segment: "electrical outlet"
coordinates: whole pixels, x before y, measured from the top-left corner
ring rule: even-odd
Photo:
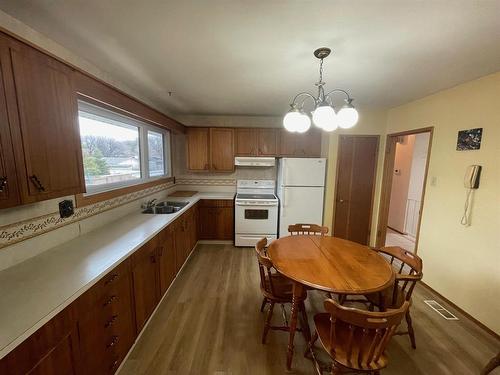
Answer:
[[[60,217],[63,218],[67,218],[73,215],[74,214],[74,210],[73,201],[71,200],[64,200],[60,202],[59,203],[59,209]]]

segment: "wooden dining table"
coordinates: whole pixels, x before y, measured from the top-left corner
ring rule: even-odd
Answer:
[[[284,237],[274,241],[269,246],[267,251],[276,270],[293,281],[293,294],[287,355],[287,370],[291,369],[294,347],[294,337],[297,329],[298,307],[307,298],[307,289],[315,289],[342,295],[361,295],[379,292],[386,289],[394,283],[395,274],[389,263],[379,254],[367,246],[339,238],[328,236],[312,236],[300,235]],[[311,338],[308,322],[301,322],[301,329],[308,343]]]

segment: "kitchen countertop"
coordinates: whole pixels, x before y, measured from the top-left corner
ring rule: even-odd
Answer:
[[[168,200],[177,201],[189,201],[188,205],[175,214],[161,215],[142,214],[139,210],[104,226],[97,230],[90,232],[0,272],[0,360],[22,342],[85,292],[110,271],[201,199],[233,199],[235,194],[231,193],[202,192],[190,197],[169,197]]]

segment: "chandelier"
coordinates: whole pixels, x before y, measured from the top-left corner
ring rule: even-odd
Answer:
[[[284,117],[283,122],[284,127],[289,131],[303,133],[310,129],[311,123],[311,115],[314,125],[328,132],[334,130],[338,127],[345,129],[353,127],[357,123],[359,116],[357,111],[352,104],[353,100],[346,91],[339,89],[333,89],[325,94],[324,89],[325,82],[323,82],[323,61],[331,52],[330,48],[322,47],[314,51],[314,56],[320,60],[319,75],[319,79],[316,85],[318,89],[317,97],[307,92],[302,92],[296,95],[290,105],[291,108]],[[340,108],[337,111],[333,105],[332,95],[338,93],[345,95],[345,104]],[[312,109],[309,113],[303,110],[308,101],[312,103]]]

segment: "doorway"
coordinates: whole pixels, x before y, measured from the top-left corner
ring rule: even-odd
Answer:
[[[376,170],[378,154],[379,136],[375,135],[366,136],[362,135],[340,135],[339,142],[336,184],[336,195],[334,203],[333,234],[338,237],[366,245],[369,243],[372,212],[373,206]]]
[[[429,159],[433,128],[425,128],[401,133],[389,134],[387,139],[386,154],[382,186],[381,202],[379,216],[379,228],[377,234],[377,247],[388,246],[398,246],[412,252],[417,251],[419,233]]]

